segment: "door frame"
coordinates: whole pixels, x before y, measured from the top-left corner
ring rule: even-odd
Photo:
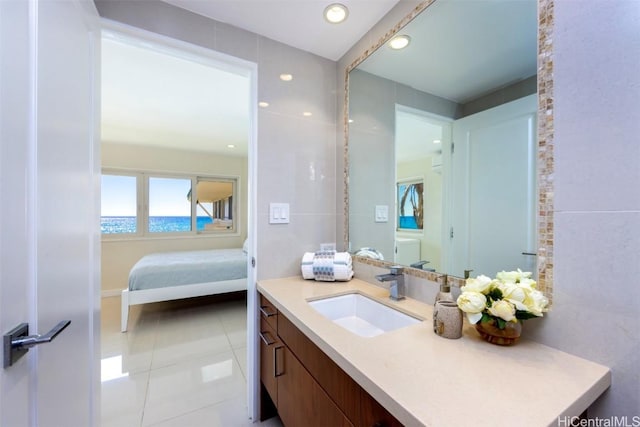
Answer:
[[[247,200],[247,248],[248,252],[247,275],[247,364],[248,368],[247,377],[247,399],[248,417],[254,421],[258,419],[259,392],[258,369],[258,351],[257,330],[258,326],[257,307],[257,267],[252,266],[252,261],[256,259],[257,237],[257,217],[256,196],[257,180],[258,91],[258,67],[256,63],[236,57],[204,47],[101,17],[101,29],[143,40],[171,49],[206,58],[224,67],[230,67],[235,71],[239,71],[249,78],[249,127],[248,131]]]

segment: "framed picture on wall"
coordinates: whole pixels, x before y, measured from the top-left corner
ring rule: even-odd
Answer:
[[[422,230],[424,219],[424,182],[421,180],[402,181],[397,183],[397,204],[398,208],[397,213],[397,226],[398,230]]]

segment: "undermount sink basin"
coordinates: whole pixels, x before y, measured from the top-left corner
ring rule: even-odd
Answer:
[[[308,302],[313,308],[325,317],[353,333],[363,337],[372,337],[407,326],[421,322],[421,320],[406,314],[363,295],[358,293],[353,293],[337,296],[329,297]]]

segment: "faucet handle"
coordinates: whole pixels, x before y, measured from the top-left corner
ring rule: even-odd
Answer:
[[[464,279],[468,279],[470,277],[470,273],[474,270],[472,269],[468,269],[464,270]]]
[[[390,267],[390,274],[395,275],[400,275],[404,273],[404,267],[402,266],[396,265]]]

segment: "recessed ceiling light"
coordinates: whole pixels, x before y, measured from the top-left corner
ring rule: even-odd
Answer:
[[[343,5],[338,3],[334,3],[326,7],[324,11],[324,17],[326,21],[333,24],[337,24],[345,21],[348,16],[348,11],[347,7]]]
[[[308,117],[312,116],[312,113],[307,111],[305,111],[304,113],[303,111],[303,116]]]
[[[441,142],[442,141],[438,139],[434,139],[433,142],[435,144],[440,144]]]
[[[391,39],[388,43],[389,47],[395,50],[403,49],[404,48],[408,46],[411,40],[410,36],[404,35],[398,35]]]
[[[265,108],[269,106],[270,105],[269,103],[264,101],[260,101],[258,104],[259,107]]]
[[[355,121],[352,119],[348,119],[348,123],[352,123]]]
[[[280,74],[280,79],[287,82],[293,80],[293,78],[292,74],[282,73],[284,74]]]
[[[228,148],[232,149],[236,147],[235,146],[234,144],[228,144],[227,147]]]

